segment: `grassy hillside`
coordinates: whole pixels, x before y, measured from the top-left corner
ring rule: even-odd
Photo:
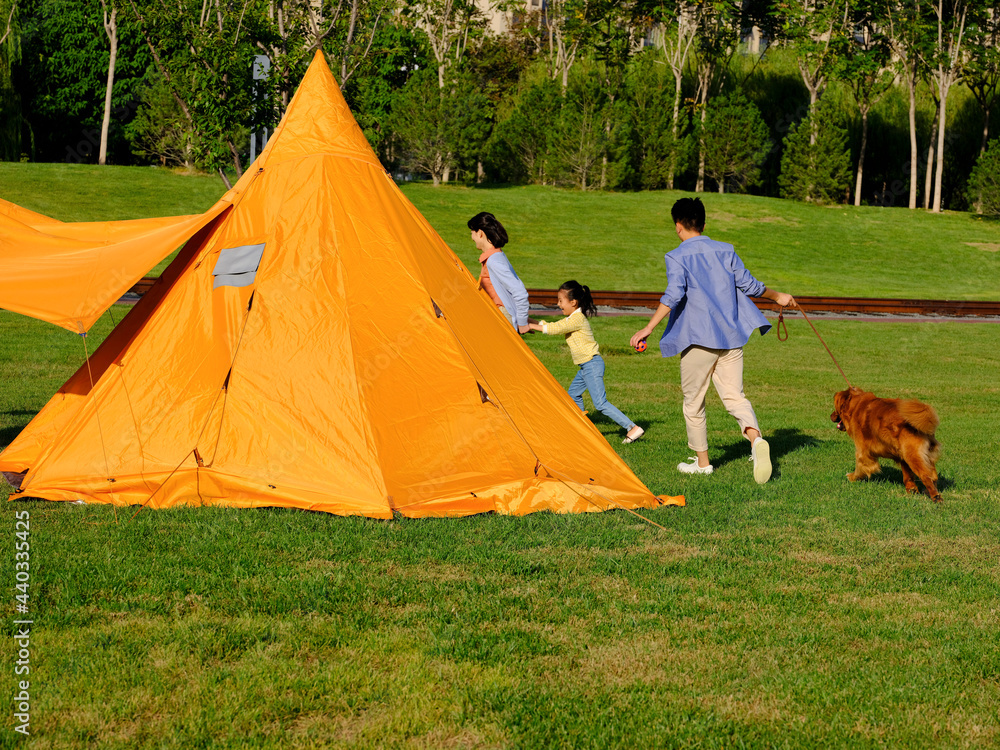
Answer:
[[[771,287],[806,295],[971,299],[1000,299],[1000,224],[962,213],[931,214],[897,208],[820,207],[771,198],[705,194],[709,237],[734,243],[750,270]],[[506,226],[512,239],[507,252],[527,286],[552,288],[573,277],[595,289],[656,290],[665,286],[663,254],[678,244],[668,212],[679,192],[623,193],[588,193],[539,187],[473,188],[408,183],[400,188],[471,269],[479,265],[464,222],[482,209],[496,214]],[[205,211],[224,191],[220,180],[207,176],[185,176],[154,168],[0,163],[0,197],[64,220],[118,219]]]

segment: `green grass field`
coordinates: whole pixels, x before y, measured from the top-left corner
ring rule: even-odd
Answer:
[[[829,422],[833,392],[844,385],[823,349],[800,317],[789,320],[789,341],[755,337],[746,348],[746,387],[775,456],[776,478],[761,487],[752,482],[747,447],[713,393],[709,401],[710,456],[718,471],[710,477],[679,475],[673,466],[687,458],[676,360],[632,353],[626,341],[643,319],[596,318],[610,399],[648,430],[642,441],[623,447],[617,426],[598,416],[594,422],[653,492],[686,495],[689,505],[646,512],[665,532],[624,513],[375,521],[284,510],[183,509],[139,512],[45,502],[3,503],[7,532],[14,541],[14,512],[27,510],[31,520],[31,748],[227,747],[698,747],[1000,747],[1000,427],[999,324],[815,322],[853,382],[879,394],[923,398],[940,413],[942,505],[904,493],[900,471],[887,461],[879,479],[852,485],[853,444]],[[41,323],[0,311],[0,446],[9,441],[83,360],[80,337]],[[611,210],[595,218],[604,199],[633,217],[666,195],[596,196],[527,189],[485,191],[407,186],[407,192],[437,227],[459,227],[445,237],[469,259],[461,226],[480,194],[493,199],[498,215],[528,213],[548,199],[562,207],[546,230],[554,237],[584,210],[591,229],[613,225]],[[984,298],[993,280],[940,274],[938,255],[925,244],[901,261],[908,276],[940,280],[943,298],[966,283],[980,283]],[[826,212],[829,236],[844,236],[839,210],[726,197],[728,212]],[[560,382],[568,384],[575,368],[558,337],[531,335],[526,342]],[[971,241],[998,242],[996,228],[959,215],[921,217],[969,229]],[[552,285],[540,273],[567,258],[565,249],[538,255],[539,286]],[[17,694],[12,659],[4,659],[0,692]],[[18,745],[8,701],[2,746]],[[14,592],[13,543],[0,582]],[[91,335],[92,349],[112,326],[107,315]]]

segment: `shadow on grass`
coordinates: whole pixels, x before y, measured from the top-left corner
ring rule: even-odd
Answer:
[[[623,438],[627,432],[612,420],[602,413],[590,407],[589,410],[589,417],[592,422],[605,437],[610,440],[619,433]],[[642,427],[647,434],[654,425],[659,425],[666,424],[668,420],[652,419],[635,420],[636,425]]]
[[[6,448],[20,433],[27,425],[31,418],[35,416],[36,412],[21,410],[17,410],[9,412],[5,412],[4,416],[12,418],[17,424],[0,429],[0,450]],[[27,417],[28,419],[22,421],[17,417]]]
[[[882,468],[880,473],[873,475],[867,479],[858,480],[864,482],[871,482],[897,485],[901,488],[905,488],[905,485],[901,469],[889,459],[881,459],[880,464]],[[952,479],[939,475],[936,485],[939,492],[943,492],[954,487],[956,483]],[[928,493],[918,478],[917,486],[921,494],[926,497]]]
[[[824,442],[804,433],[797,428],[781,428],[764,435],[770,447],[770,456],[774,472],[779,471],[780,459],[784,456],[799,449],[819,446]],[[741,440],[721,447],[722,455],[711,462],[716,469],[732,461],[747,461],[750,456],[750,445],[748,440]]]

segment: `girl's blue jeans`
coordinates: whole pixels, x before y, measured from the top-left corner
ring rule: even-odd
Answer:
[[[587,362],[579,365],[579,370],[568,389],[569,394],[581,410],[585,412],[585,408],[582,396],[585,391],[589,392],[595,408],[620,426],[628,430],[636,425],[616,407],[607,400],[604,383],[605,362],[601,356],[597,355]]]

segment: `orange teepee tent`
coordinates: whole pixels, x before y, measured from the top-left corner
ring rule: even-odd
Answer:
[[[683,498],[655,498],[627,467],[477,287],[476,280],[392,182],[365,141],[321,55],[317,54],[280,124],[260,158],[212,212],[190,225],[194,233],[159,281],[0,457],[0,470],[25,473],[18,497],[123,504],[171,505],[286,506],[373,517],[463,515],[491,511],[520,514],[541,510],[573,512],[683,504]]]

